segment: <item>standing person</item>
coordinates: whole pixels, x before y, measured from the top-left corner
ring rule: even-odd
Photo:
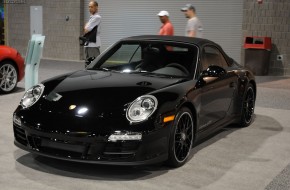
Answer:
[[[90,60],[90,58],[94,57],[95,58],[99,56],[100,52],[101,41],[100,38],[100,29],[101,17],[98,13],[98,3],[95,1],[90,1],[89,4],[89,11],[91,15],[89,20],[86,24],[84,28],[84,34],[88,36],[90,40],[89,41],[85,46],[85,54],[86,64],[89,64]]]
[[[195,37],[202,38],[203,36],[203,26],[201,22],[196,15],[196,12],[195,7],[191,4],[185,4],[187,5],[180,10],[183,12],[184,12],[186,18],[188,18],[187,26],[186,27],[185,36],[191,37]]]
[[[156,15],[159,16],[160,20],[163,25],[161,27],[159,31],[159,35],[166,35],[173,36],[174,34],[174,29],[172,24],[169,19],[169,13],[167,11],[163,10],[164,11],[161,11]]]

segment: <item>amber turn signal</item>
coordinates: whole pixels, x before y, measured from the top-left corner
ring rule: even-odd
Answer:
[[[169,122],[174,120],[175,116],[176,115],[170,115],[172,116],[168,116],[164,117],[163,121],[164,123]]]

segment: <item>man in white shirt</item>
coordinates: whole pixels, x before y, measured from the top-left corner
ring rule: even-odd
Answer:
[[[187,19],[189,19],[187,23],[185,34],[185,36],[191,37],[195,37],[202,38],[203,36],[203,26],[201,22],[196,15],[196,11],[194,6],[191,4],[186,4],[186,6],[181,9],[182,13],[183,11]]]
[[[101,40],[100,39],[100,29],[101,17],[98,13],[98,3],[95,1],[90,1],[89,4],[89,11],[91,15],[89,20],[86,24],[84,28],[84,33],[86,34],[92,31],[93,30],[97,30],[96,33],[96,35],[95,42],[90,41],[89,43],[85,45],[85,55],[86,63],[88,62],[89,58],[94,57],[96,58],[100,53]]]

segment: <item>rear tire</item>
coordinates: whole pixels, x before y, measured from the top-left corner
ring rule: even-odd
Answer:
[[[17,69],[14,64],[9,61],[4,61],[0,63],[0,92],[6,93],[10,93],[11,92],[16,88],[18,80],[18,76]]]
[[[193,145],[194,133],[194,126],[193,117],[191,112],[188,108],[184,107],[180,109],[180,110],[177,114],[174,121],[173,128],[171,131],[170,137],[169,148],[169,157],[167,161],[167,164],[173,167],[179,167],[185,164],[190,154],[191,149]]]
[[[255,92],[252,84],[248,84],[248,85],[246,88],[245,93],[243,99],[241,115],[240,125],[241,127],[245,127],[249,126],[252,122],[254,114],[255,100]]]

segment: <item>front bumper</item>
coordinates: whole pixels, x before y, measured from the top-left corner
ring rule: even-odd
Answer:
[[[142,140],[119,141],[113,142],[108,141],[108,137],[102,136],[92,136],[88,135],[76,136],[69,136],[65,134],[60,134],[43,132],[27,126],[19,126],[14,123],[13,126],[15,139],[14,143],[18,147],[29,152],[48,157],[64,160],[79,162],[102,164],[115,165],[144,165],[158,163],[167,160],[168,156],[168,145],[167,130],[166,128],[162,128],[153,132],[142,133]]]

